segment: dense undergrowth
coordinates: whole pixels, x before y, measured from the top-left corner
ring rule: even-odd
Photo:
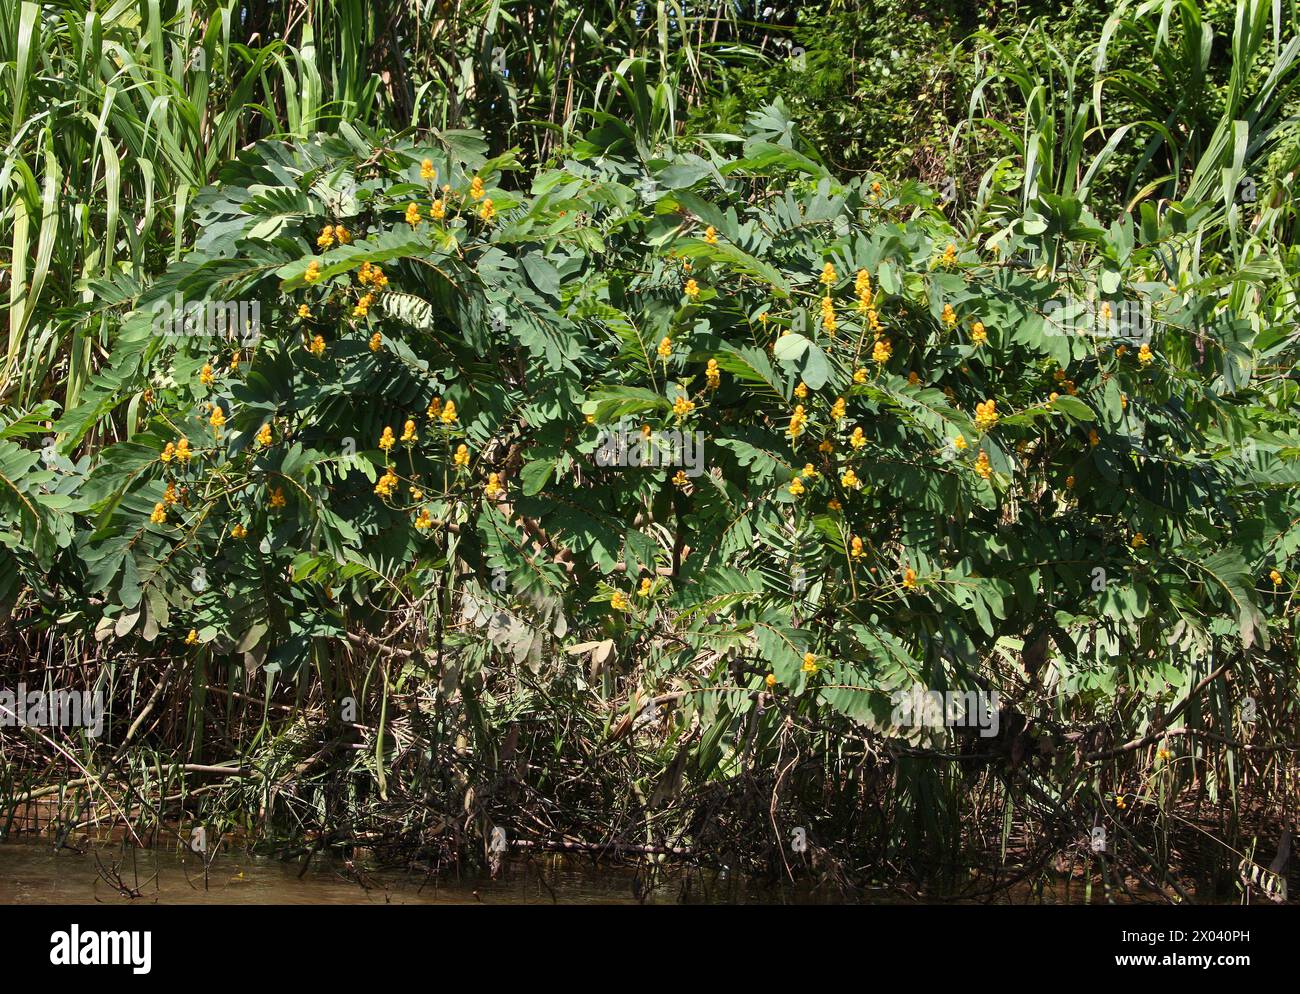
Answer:
[[[0,595],[6,614],[5,684],[98,689],[112,705],[105,735],[4,727],[0,789],[8,819],[54,815],[57,830],[111,822],[141,840],[201,825],[288,851],[371,849],[392,860],[474,861],[555,848],[791,873],[846,887],[921,878],[960,892],[1065,872],[1182,897],[1284,886],[1265,869],[1297,799],[1297,484],[1294,144],[1295,25],[1241,2],[1224,87],[1192,114],[1160,106],[1161,84],[1108,64],[1176,5],[1126,5],[1082,54],[989,34],[976,39],[995,66],[971,96],[966,127],[995,150],[962,168],[961,195],[884,168],[839,175],[779,101],[747,108],[736,134],[681,134],[661,65],[629,57],[606,80],[627,114],[599,114],[559,145],[512,149],[471,128],[374,128],[360,122],[254,143],[212,163],[213,183],[185,201],[191,231],[170,261],[83,273],[81,300],[36,336],[54,343],[62,326],[105,329],[103,355],[24,350],[11,314],[10,367],[35,371],[9,399],[0,433]],[[1167,73],[1177,47],[1198,65],[1191,3],[1153,59]],[[1023,119],[1000,122],[979,95],[1020,103]],[[928,690],[947,695],[939,713],[907,708]]]

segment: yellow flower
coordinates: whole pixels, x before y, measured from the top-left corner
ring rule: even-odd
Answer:
[[[792,413],[789,426],[786,433],[790,438],[797,438],[805,430],[807,419],[803,405],[797,405]]]
[[[488,498],[494,498],[503,491],[503,487],[500,482],[500,478],[498,473],[490,473],[488,481],[485,487],[485,493]]]
[[[1156,757],[1158,761],[1167,763],[1173,757],[1171,751],[1164,747],[1160,747],[1157,751]]]
[[[774,688],[777,684],[777,679],[774,674],[770,673],[766,675],[764,682],[768,688]]]
[[[1127,410],[1128,401],[1127,394],[1121,392],[1121,406],[1122,410]]]
[[[959,433],[953,440],[953,447],[958,451],[964,451],[967,447],[967,442],[964,437],[964,435]]]
[[[448,400],[444,405],[439,416],[442,423],[447,426],[453,425],[458,419],[457,409],[454,401]]]
[[[391,426],[386,426],[383,430],[381,437],[378,443],[379,448],[387,453],[395,444],[395,440]]]
[[[492,199],[488,198],[483,201],[478,213],[480,218],[486,223],[491,223],[495,216],[496,211]]]
[[[278,509],[286,506],[286,500],[282,487],[276,486],[270,492],[270,507],[273,509]]]
[[[873,361],[882,366],[888,362],[892,355],[892,347],[888,339],[881,338],[876,340],[874,344],[872,357]]]
[[[1092,429],[1089,433],[1089,440],[1090,446],[1095,447],[1099,444],[1099,437],[1096,430]]]
[[[860,481],[851,468],[845,471],[841,478],[841,485],[846,489],[854,489],[860,486]]]
[[[391,497],[398,484],[398,479],[391,469],[386,470],[385,474],[379,479],[374,489],[375,493],[384,498]]]
[[[972,342],[976,348],[987,343],[987,333],[985,327],[982,322],[976,321],[972,327],[971,336]]]
[[[802,669],[804,673],[812,674],[817,672],[818,667],[815,654],[806,651],[803,658]]]
[[[957,260],[956,256],[957,252],[955,244],[949,243],[946,248],[941,261],[944,266],[951,266],[955,264]]]
[[[652,591],[653,587],[653,583],[649,577],[642,578],[638,592],[638,596],[644,597],[648,597]]]
[[[954,310],[950,304],[945,304],[941,315],[941,319],[945,325],[952,327],[956,325],[957,321],[957,317]]]
[[[431,419],[439,415],[444,404],[440,398],[436,397],[431,400],[425,415]]]
[[[170,506],[177,503],[177,495],[174,481],[169,481],[166,486],[163,501],[165,505]]]
[[[188,645],[193,645],[198,643],[198,635],[197,630],[191,629],[184,642]]]
[[[160,460],[164,463],[169,463],[173,459],[175,452],[175,444],[169,441],[165,446],[160,456]]]
[[[316,243],[318,247],[323,249],[328,248],[334,243],[334,230],[332,225],[325,225],[319,235]]]
[[[415,420],[407,419],[404,425],[404,430],[400,440],[404,443],[408,443],[419,440],[416,428]]]
[[[1135,549],[1148,545],[1141,531],[1134,533],[1130,542],[1130,546]]]
[[[990,478],[992,471],[988,456],[985,451],[981,450],[978,457],[974,468],[977,474],[986,480]]]
[[[710,358],[706,370],[706,381],[709,390],[716,390],[720,385],[720,371],[716,359]]]
[[[351,240],[351,236],[349,232],[342,224],[335,226],[334,231],[335,237],[340,244],[348,244]]]
[[[471,182],[470,191],[471,197],[476,200],[482,199],[484,195],[484,185],[481,177],[475,176]]]
[[[299,318],[305,319],[311,317],[311,312],[310,307],[304,303],[298,306],[297,313]]]
[[[611,595],[610,604],[611,610],[620,611],[628,610],[628,601],[625,594],[620,591],[616,591]]]
[[[304,278],[307,283],[313,283],[319,280],[320,276],[320,264],[318,260],[313,258],[308,264],[304,274]]]
[[[831,407],[831,417],[837,421],[842,420],[846,415],[846,402],[844,397],[838,397]]]
[[[315,335],[307,349],[317,358],[322,357],[326,349],[326,345],[325,341],[321,335]]]
[[[1279,587],[1283,581],[1283,577],[1276,568],[1270,571],[1269,577],[1274,587]]]
[[[692,278],[687,281],[685,285],[684,292],[687,297],[693,299],[697,298],[699,293],[699,287],[697,281]]]
[[[381,267],[375,266],[371,272],[371,286],[376,290],[383,290],[388,284],[388,279]]]
[[[804,382],[800,381],[794,389],[794,396],[801,400],[806,399],[808,394],[808,388]]]
[[[851,541],[850,554],[853,559],[859,559],[864,558],[867,554],[861,537],[854,536]]]
[[[237,522],[231,529],[231,537],[237,540],[245,538],[248,534],[247,530],[242,524]]]
[[[408,488],[413,500],[418,501],[423,500],[424,496],[424,491],[418,486],[413,485]]]
[[[176,447],[176,458],[182,462],[188,462],[192,456],[192,452],[187,438],[183,437],[178,440]]]
[[[861,427],[855,427],[850,437],[850,445],[855,449],[864,447],[866,443],[865,437]]]
[[[842,506],[839,500],[835,498],[831,498],[828,502],[827,506],[830,511],[837,512],[841,510]]]
[[[823,439],[818,447],[818,451],[822,453],[830,453],[834,452],[834,444],[828,439]]]
[[[834,303],[830,296],[822,297],[821,309],[823,328],[829,335],[834,336],[837,326],[837,322],[834,310]]]
[[[975,426],[982,431],[987,431],[998,423],[999,416],[996,411],[996,404],[994,400],[990,399],[981,403],[977,403],[975,411]]]
[[[916,571],[909,567],[904,570],[902,584],[905,589],[913,589],[916,585]]]
[[[806,463],[800,475],[804,478],[812,477],[817,475],[817,471],[811,463]]]
[[[854,284],[855,292],[860,296],[865,292],[869,292],[871,288],[871,280],[870,275],[867,269],[863,268],[857,271]]]
[[[854,383],[860,385],[868,382],[869,375],[867,369],[864,367],[860,367],[854,372],[853,379]]]
[[[214,404],[209,420],[209,424],[213,429],[215,434],[219,436],[226,421],[226,418],[220,406]]]
[[[716,231],[714,227],[710,225],[706,229],[704,235],[704,241],[710,245],[716,245],[718,241]]]
[[[269,422],[263,424],[256,435],[256,442],[263,447],[268,446],[272,443],[272,430]]]
[[[162,502],[157,502],[150,518],[151,522],[157,524],[161,524],[166,522],[166,505]]]
[[[232,354],[230,369],[232,373],[237,371],[241,362],[241,353],[237,351]]]
[[[368,313],[369,308],[373,301],[373,295],[369,293],[365,293],[358,301],[353,310],[353,317],[365,317]]]
[[[422,160],[420,170],[420,177],[422,181],[432,181],[436,179],[436,172],[432,159],[426,158]]]
[[[795,477],[789,485],[788,490],[791,495],[797,497],[801,496],[805,493],[805,489],[804,485],[799,477]]]
[[[382,336],[379,332],[375,332],[371,337],[369,341],[369,348],[372,353],[377,353],[382,346]]]
[[[680,470],[672,477],[672,483],[680,489],[684,489],[688,484],[688,479],[684,471]]]
[[[425,530],[430,528],[433,523],[432,519],[427,509],[422,508],[419,512],[413,526],[418,530]]]
[[[910,371],[907,378],[909,385],[915,386],[919,384],[920,380],[919,375],[914,371]]]
[[[672,353],[672,343],[669,337],[665,336],[658,345],[657,349],[657,353],[660,358],[665,359],[669,358]]]
[[[1155,359],[1148,344],[1144,344],[1139,348],[1138,359],[1140,365],[1145,366],[1149,364]]]
[[[1100,310],[1100,317],[1102,322],[1109,322],[1112,312],[1110,302],[1106,301],[1102,303]]]
[[[1065,484],[1067,489],[1073,489],[1075,482],[1075,477],[1072,475],[1068,475]]]
[[[832,286],[837,280],[837,274],[833,263],[827,262],[824,266],[820,278],[820,282],[826,286]]]
[[[694,410],[695,404],[691,401],[683,394],[678,394],[674,402],[672,409],[679,422]]]
[[[1126,809],[1127,805],[1124,799],[1123,795],[1115,795],[1115,805],[1118,809],[1122,810]]]
[[[454,465],[459,469],[464,469],[468,467],[470,459],[470,454],[466,444],[460,444],[455,453],[453,459]]]
[[[210,363],[205,363],[200,372],[200,383],[206,386],[211,385],[214,381],[214,377],[213,368]]]
[[[443,199],[439,198],[433,201],[430,208],[430,216],[433,220],[440,221],[445,218],[446,210],[446,206]]]

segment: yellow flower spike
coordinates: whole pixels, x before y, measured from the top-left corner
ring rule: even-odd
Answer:
[[[237,540],[241,540],[246,537],[248,533],[242,523],[237,523],[232,526],[230,533],[232,538]]]
[[[443,405],[441,398],[435,397],[431,401],[426,411],[426,416],[431,419],[437,417],[441,412]]]
[[[914,371],[909,371],[907,379],[909,385],[914,386],[918,385],[920,382],[920,376]]]
[[[491,473],[485,488],[485,495],[489,498],[494,498],[500,494],[504,489],[500,481],[500,477],[498,473]]]
[[[178,460],[187,463],[193,454],[190,448],[190,444],[187,438],[183,437],[178,440],[175,453]]]
[[[870,275],[867,269],[863,268],[857,271],[855,278],[854,288],[857,295],[861,296],[866,292],[870,292],[871,288],[871,280]]]
[[[256,435],[256,441],[260,446],[265,447],[271,445],[272,441],[272,430],[269,422],[263,424]]]
[[[825,286],[832,286],[837,280],[837,272],[832,262],[826,262],[820,276],[820,282]]]
[[[620,591],[616,591],[611,595],[610,604],[611,609],[615,611],[624,611],[628,609],[628,601],[625,594]]]
[[[165,446],[159,458],[164,463],[170,463],[174,457],[175,453],[175,444],[169,441]]]
[[[982,322],[976,321],[972,327],[971,336],[972,343],[977,348],[987,343],[987,333],[985,327]]]
[[[766,675],[764,681],[766,686],[770,689],[775,687],[778,681],[775,675],[771,673]]]
[[[414,526],[417,530],[425,530],[430,528],[433,523],[432,519],[427,509],[422,508],[419,512],[415,521]]]
[[[1269,572],[1269,578],[1272,584],[1275,588],[1281,586],[1283,578],[1279,571],[1274,569]]]
[[[209,418],[209,423],[213,430],[215,435],[219,437],[226,422],[226,418],[224,413],[219,405],[214,404],[211,414]]]
[[[865,437],[861,427],[855,427],[850,437],[850,445],[856,449],[864,447],[866,443]]]
[[[959,433],[954,437],[952,444],[954,449],[958,451],[964,451],[968,446],[968,444],[964,437],[964,435]]]
[[[162,502],[156,503],[150,518],[151,522],[155,524],[161,524],[165,523],[167,519],[166,514],[166,505]]]
[[[166,486],[163,498],[163,503],[169,507],[178,503],[175,481],[169,481]]]
[[[981,450],[979,454],[974,468],[976,473],[983,479],[987,480],[991,477],[992,470],[988,455],[985,451]]]
[[[210,386],[214,381],[214,374],[212,365],[209,363],[205,363],[200,372],[200,382],[205,386]]]
[[[335,239],[333,226],[329,225],[325,225],[318,236],[316,243],[319,248],[326,249],[333,245]]]
[[[718,243],[717,233],[714,227],[710,225],[706,229],[704,235],[704,240],[706,244],[715,245]]]
[[[917,575],[914,569],[907,567],[903,573],[902,586],[906,589],[914,589],[916,586],[916,579]]]
[[[648,597],[653,589],[653,583],[649,577],[642,578],[638,592],[638,596],[643,597]]]
[[[695,406],[694,402],[690,401],[684,394],[678,394],[674,402],[672,409],[679,423],[694,410]]]
[[[819,453],[833,453],[835,449],[834,444],[830,439],[823,439],[818,448]]]
[[[831,417],[836,421],[842,420],[846,415],[846,402],[844,397],[838,397],[831,407]]]
[[[335,238],[341,245],[350,243],[351,239],[351,233],[341,224],[335,226],[334,231]]]
[[[459,469],[466,469],[470,461],[470,454],[466,444],[460,444],[454,454],[453,461],[454,465]]]
[[[197,630],[191,629],[184,642],[188,645],[194,645],[198,643],[198,635]]]
[[[1130,542],[1130,546],[1134,549],[1142,548],[1148,544],[1142,532],[1139,531],[1134,534]]]
[[[996,402],[991,399],[976,404],[974,424],[981,431],[987,431],[996,425],[999,419],[996,409]]]
[[[794,396],[801,400],[806,399],[808,395],[808,388],[804,382],[800,381],[794,390]]]
[[[390,498],[398,485],[398,479],[389,467],[378,481],[373,491],[382,498]]]
[[[841,485],[846,489],[855,489],[860,486],[861,482],[851,468],[845,471],[841,478]]]
[[[806,463],[800,474],[802,478],[809,478],[817,475],[817,469],[810,463]]]
[[[382,336],[379,332],[375,332],[371,337],[369,341],[369,348],[372,353],[376,353],[382,348]]]
[[[658,345],[657,350],[657,355],[662,359],[668,359],[672,353],[672,343],[670,338],[665,336]]]
[[[326,350],[326,343],[322,335],[316,335],[307,347],[309,352],[318,358],[322,357]]]
[[[400,440],[404,443],[410,443],[418,440],[418,435],[416,429],[416,425],[414,420],[409,419],[405,421],[403,433]]]
[[[792,496],[797,497],[802,496],[805,492],[805,488],[803,482],[799,477],[795,477],[789,484],[788,491]]]
[[[949,327],[954,327],[957,322],[957,317],[955,312],[950,304],[945,304],[941,315],[941,319],[944,324]]]
[[[445,403],[439,416],[441,421],[444,425],[449,427],[456,423],[458,419],[457,409],[454,401],[448,399]]]
[[[705,372],[707,387],[711,390],[715,390],[719,388],[720,384],[720,372],[717,361],[718,360],[710,358]]]
[[[411,496],[414,501],[419,501],[423,500],[425,495],[423,490],[417,486],[413,485],[408,488]]]
[[[817,673],[818,667],[815,654],[810,652],[806,652],[803,657],[802,672],[809,674]]]
[[[436,221],[442,221],[446,215],[446,206],[443,199],[439,198],[434,200],[430,208],[430,218]]]
[[[412,202],[408,204],[405,213],[405,221],[413,228],[417,228],[421,221],[420,208],[416,203]]]
[[[800,404],[795,406],[786,434],[792,438],[797,438],[805,430],[807,419],[804,406]]]
[[[429,182],[436,180],[436,170],[431,159],[427,158],[422,160],[420,170],[420,177],[422,181]]]
[[[298,306],[297,313],[299,318],[305,319],[311,317],[311,309],[307,304],[303,303]]]
[[[693,300],[697,298],[699,294],[699,287],[697,282],[694,278],[687,280],[684,288],[684,292],[687,297]]]
[[[285,507],[287,502],[282,487],[276,486],[270,492],[270,507],[273,509],[279,509]]]
[[[835,498],[833,498],[828,501],[827,506],[828,510],[835,512],[842,510],[842,506],[839,500]]]
[[[688,484],[688,479],[684,471],[678,470],[672,478],[673,485],[680,489],[684,489]]]
[[[1073,489],[1075,485],[1075,477],[1072,475],[1068,475],[1065,484],[1067,489]]]
[[[483,182],[480,177],[475,176],[471,182],[470,189],[470,196],[475,200],[479,200],[483,198],[485,191]]]
[[[308,283],[314,283],[320,279],[320,264],[318,260],[314,259],[310,260],[304,273],[304,280]]]
[[[850,550],[850,554],[853,559],[859,559],[864,558],[867,554],[863,541],[860,537],[854,536],[851,541]]]
[[[869,373],[865,367],[860,367],[854,371],[853,382],[858,385],[866,384],[869,379]]]
[[[882,338],[874,342],[872,357],[873,361],[882,366],[888,363],[892,355],[892,347],[888,339]]]
[[[1155,360],[1148,344],[1144,344],[1139,348],[1138,357],[1138,361],[1140,365],[1145,367]]]
[[[1089,442],[1090,446],[1095,447],[1099,444],[1099,436],[1095,429],[1089,431]]]
[[[478,212],[480,219],[486,223],[491,223],[496,216],[496,210],[492,199],[489,198],[484,200]]]
[[[395,445],[395,440],[391,426],[386,426],[383,430],[380,438],[378,442],[378,447],[387,453]]]

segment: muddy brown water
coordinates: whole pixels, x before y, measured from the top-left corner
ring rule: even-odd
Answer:
[[[317,858],[304,869],[300,860],[287,861],[235,851],[215,853],[205,870],[201,857],[180,849],[143,849],[109,845],[89,845],[57,851],[49,842],[30,841],[0,842],[0,904],[279,904],[283,905],[448,904],[659,904],[694,903],[768,904],[839,903],[846,895],[748,880],[717,870],[679,870],[662,872],[648,894],[640,885],[644,878],[633,867],[600,865],[570,856],[547,856],[506,864],[496,879],[480,876],[433,875],[416,869],[378,870]],[[997,897],[997,903],[1069,904],[1086,902],[1084,887],[1077,884],[1034,893],[1021,886]],[[913,903],[927,899],[883,890],[856,894],[850,900],[879,904]],[[1090,899],[1096,904],[1106,901],[1101,888],[1095,887]],[[139,896],[123,894],[121,886],[135,890]]]

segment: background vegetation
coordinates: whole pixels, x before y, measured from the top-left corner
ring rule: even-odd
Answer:
[[[1296,5],[1259,0],[1003,6],[942,3],[118,3],[13,4],[0,11],[0,84],[10,96],[0,193],[8,335],[0,386],[0,585],[7,684],[100,687],[115,704],[109,741],[5,727],[0,783],[11,820],[52,801],[62,831],[89,821],[124,821],[138,837],[198,821],[273,844],[488,861],[498,826],[518,851],[565,847],[794,871],[845,886],[911,877],[985,889],[1068,870],[1113,886],[1225,893],[1250,877],[1277,895],[1284,880],[1263,870],[1297,797],[1296,490]],[[621,420],[705,433],[707,475],[595,466],[597,431]],[[998,737],[898,728],[889,695],[912,685],[999,692]],[[256,344],[157,335],[157,305],[258,300],[264,332]],[[1148,307],[1155,329],[1148,347],[1055,332],[1050,300]]]

